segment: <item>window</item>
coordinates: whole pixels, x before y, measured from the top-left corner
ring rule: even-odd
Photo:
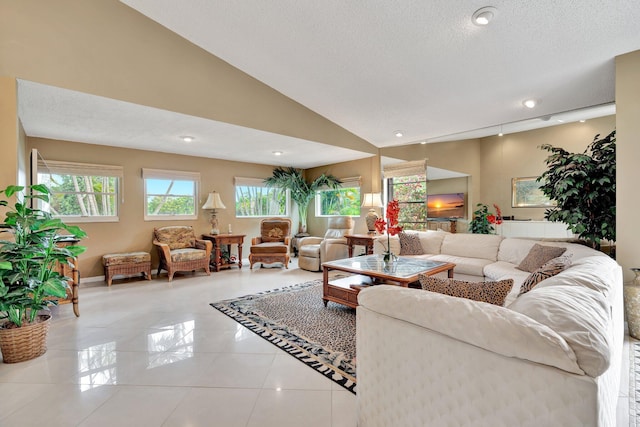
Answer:
[[[398,165],[393,165],[384,169],[384,175],[387,180],[387,194],[388,200],[397,199],[400,207],[399,224],[408,230],[427,230],[427,194],[426,163],[425,159],[420,161],[408,162]]]
[[[51,196],[48,204],[42,203],[42,209],[47,210],[56,217],[73,222],[105,222],[118,220],[118,201],[120,184],[123,174],[123,168],[119,166],[99,165],[58,161],[51,161],[38,160],[37,183],[46,185],[51,190]]]
[[[235,177],[235,210],[237,218],[251,217],[289,216],[289,212],[288,208],[289,204],[289,192],[282,188],[267,187],[262,179]]]
[[[191,220],[197,218],[198,189],[200,178],[200,174],[196,172],[174,171],[150,169],[144,168],[143,173],[145,195],[144,198],[145,220]]]
[[[315,212],[317,217],[330,216],[352,216],[359,217],[361,213],[361,206],[360,177],[339,179],[343,182],[341,188],[335,189],[324,189],[317,192],[315,200]]]

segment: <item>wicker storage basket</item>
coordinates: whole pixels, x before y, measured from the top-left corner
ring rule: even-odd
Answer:
[[[37,357],[45,353],[47,349],[46,342],[46,338],[50,323],[51,315],[38,315],[40,321],[30,325],[17,328],[9,328],[7,329],[0,327],[0,348],[4,363],[15,363],[29,360]]]

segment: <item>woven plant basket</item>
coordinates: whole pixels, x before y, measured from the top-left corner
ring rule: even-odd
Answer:
[[[45,353],[47,349],[46,342],[46,338],[50,323],[51,315],[39,315],[39,322],[18,328],[8,328],[0,327],[0,348],[4,363],[17,363],[33,359]]]

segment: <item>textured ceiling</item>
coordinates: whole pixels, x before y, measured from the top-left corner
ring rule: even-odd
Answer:
[[[257,0],[232,1],[200,0],[177,2],[170,0],[120,0],[210,52],[379,147],[443,138],[448,135],[555,114],[614,101],[614,56],[640,48],[640,2],[636,0],[538,0],[534,1],[422,0],[315,1]],[[482,28],[471,23],[473,11],[485,6],[494,6],[498,11],[491,24]],[[538,99],[538,106],[532,111],[521,104],[528,98]],[[403,130],[401,139],[394,136],[396,130]]]
[[[313,1],[254,0],[232,1],[208,0],[120,0],[131,7],[192,42],[378,147],[483,137],[502,131],[508,133],[614,114],[614,57],[640,48],[640,0],[539,0],[533,1],[423,0]],[[19,85],[20,116],[27,135],[225,159],[306,168],[366,157],[370,154],[107,99],[20,80]],[[494,19],[486,28],[471,24],[472,12],[489,4],[498,10]],[[204,136],[189,144],[180,143],[177,137],[183,134]],[[529,110],[521,104],[526,97],[538,100],[538,107]],[[272,156],[272,151],[284,151],[283,157]],[[405,134],[400,138],[393,136],[398,129]]]

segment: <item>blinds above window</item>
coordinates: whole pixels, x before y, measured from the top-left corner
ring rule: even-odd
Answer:
[[[40,159],[38,161],[38,173],[83,176],[99,176],[123,178],[123,168],[122,166],[79,163],[63,161],[44,160]]]
[[[143,179],[150,179],[148,178],[157,179],[186,180],[193,181],[200,181],[200,173],[198,172],[183,171],[163,170],[158,169],[142,168],[142,175]]]
[[[422,160],[403,162],[403,163],[384,166],[383,171],[384,178],[389,178],[407,176],[417,175],[422,174],[426,175],[427,167],[427,158]]]

